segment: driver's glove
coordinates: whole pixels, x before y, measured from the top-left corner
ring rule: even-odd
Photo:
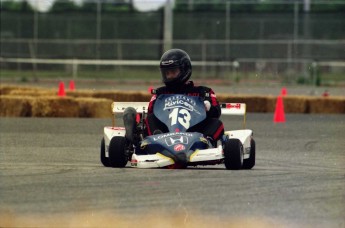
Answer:
[[[211,105],[209,101],[207,100],[204,101],[205,109],[207,111],[209,111],[211,107]]]

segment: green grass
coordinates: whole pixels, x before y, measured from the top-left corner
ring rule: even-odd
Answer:
[[[44,70],[35,71],[31,70],[1,70],[0,77],[2,79],[16,79],[18,80],[26,78],[28,79],[32,78],[49,79],[53,79],[74,78],[72,77],[83,79],[106,79],[129,80],[139,79],[144,80],[154,80],[160,78],[160,71],[138,70],[123,69],[107,70],[99,70],[95,69],[93,70],[79,70],[77,75],[74,76],[72,72],[64,70],[56,70],[52,71]]]
[[[0,70],[0,79],[5,80],[28,81],[38,79],[66,79],[71,78],[78,79],[123,80],[121,81],[130,80],[135,80],[152,81],[161,79],[160,73],[157,67],[114,67],[110,69],[103,67],[84,67],[78,69],[78,74],[75,78],[71,69],[41,70],[34,71],[32,70]],[[210,69],[203,73],[201,69],[194,69],[193,74],[193,79],[222,80],[227,80],[233,83],[248,83],[265,85],[265,83],[298,84],[312,84],[313,80],[309,76],[305,77],[300,75],[288,75],[265,72],[246,72],[218,71]],[[331,86],[340,84],[345,85],[345,72],[337,72],[335,73],[321,74],[321,85],[327,85]]]

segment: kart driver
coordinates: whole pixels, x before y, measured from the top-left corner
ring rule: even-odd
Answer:
[[[190,57],[186,52],[180,49],[172,49],[165,52],[162,56],[160,62],[160,69],[163,83],[166,85],[164,86],[152,91],[154,91],[148,107],[148,115],[145,121],[147,131],[147,135],[150,135],[165,132],[169,132],[167,128],[158,118],[153,115],[153,109],[157,97],[161,94],[182,94],[190,96],[198,96],[203,97],[207,116],[205,120],[187,130],[190,132],[199,132],[205,134],[214,146],[224,133],[224,128],[223,124],[219,119],[221,112],[221,108],[214,92],[211,88],[203,86],[195,86],[193,81],[189,81],[192,74],[192,69]]]

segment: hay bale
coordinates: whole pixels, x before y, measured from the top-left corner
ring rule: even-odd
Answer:
[[[112,100],[114,101],[116,98],[116,94],[120,92],[112,91],[96,91],[98,92],[94,92],[92,97],[95,98],[102,98]]]
[[[44,96],[42,97],[52,96],[57,94],[57,92],[53,90],[43,89],[34,89],[28,90],[24,89],[14,89],[9,92],[10,95],[25,96]]]
[[[275,110],[276,103],[277,99],[277,96],[267,96],[266,111],[269,112],[274,112]],[[284,105],[284,100],[283,103]]]
[[[76,97],[86,98],[87,97],[93,97],[95,92],[94,91],[86,90],[78,90],[76,91],[67,91],[66,94],[67,96]]]
[[[14,90],[12,89],[16,89],[19,87],[15,86],[5,85],[0,85],[0,95],[6,95],[10,93],[10,91]]]
[[[112,116],[111,108],[111,104],[113,101],[108,99],[104,99],[98,98],[99,99],[93,98],[76,98],[76,100],[78,104],[79,113],[79,117],[83,117],[102,118],[111,118]]]
[[[69,98],[49,97],[38,97],[32,101],[32,116],[35,117],[78,117],[79,115],[79,109],[78,102],[73,98]]]
[[[284,107],[284,111],[287,113],[306,113],[307,111],[306,105],[308,100],[308,98],[304,96],[282,96],[283,100]],[[276,103],[277,99],[277,96],[268,96],[267,99],[267,112],[274,112],[275,110]]]
[[[115,101],[130,101],[137,102],[148,101],[150,100],[152,95],[140,92],[135,92],[131,91],[125,92],[127,91],[101,91],[99,92],[95,92],[93,96],[95,98],[102,98],[109,99]]]
[[[304,96],[283,96],[284,108],[285,112],[288,113],[306,113],[307,111],[306,106],[308,98]]]
[[[15,95],[27,95],[36,96],[40,93],[44,93],[44,94],[48,93],[50,94],[54,94],[54,90],[41,88],[36,87],[20,86],[5,85],[1,85],[0,88],[0,94],[4,95],[8,94]],[[55,93],[56,95],[56,92]]]
[[[119,101],[126,101],[145,102],[149,102],[151,99],[152,95],[150,94],[143,93],[139,92],[121,92],[116,94],[116,100]]]
[[[326,98],[322,97],[320,98],[311,98],[308,100],[307,107],[309,113],[321,113],[330,114],[341,113],[345,113],[345,98],[343,97],[328,97]]]
[[[30,117],[32,113],[32,110],[31,103],[33,100],[33,98],[20,96],[6,95],[0,95],[0,116],[3,117]]]
[[[263,96],[259,96],[241,95],[221,95],[216,97],[218,99],[220,103],[245,103],[247,108],[247,112],[267,112],[267,97]]]
[[[109,117],[109,107],[112,101],[120,101],[147,102],[151,99],[152,95],[148,93],[129,91],[94,91],[88,90],[66,91],[67,97],[61,98],[57,96],[57,90],[23,86],[0,85],[0,93],[1,97],[0,104],[0,116],[8,116],[25,117],[29,116],[50,117]],[[284,96],[283,99],[285,112],[290,113],[345,113],[345,97],[321,97],[297,96]],[[218,94],[218,100],[222,103],[228,102],[239,103],[246,103],[247,107],[247,112],[274,112],[277,98],[276,96],[244,95]]]

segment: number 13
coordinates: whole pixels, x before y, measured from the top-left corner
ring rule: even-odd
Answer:
[[[169,118],[171,118],[171,125],[175,125],[177,122],[178,121],[181,125],[187,129],[189,128],[190,124],[191,116],[189,112],[185,109],[174,108],[172,112],[170,113]],[[181,116],[183,117],[179,117],[179,114],[183,115]]]

